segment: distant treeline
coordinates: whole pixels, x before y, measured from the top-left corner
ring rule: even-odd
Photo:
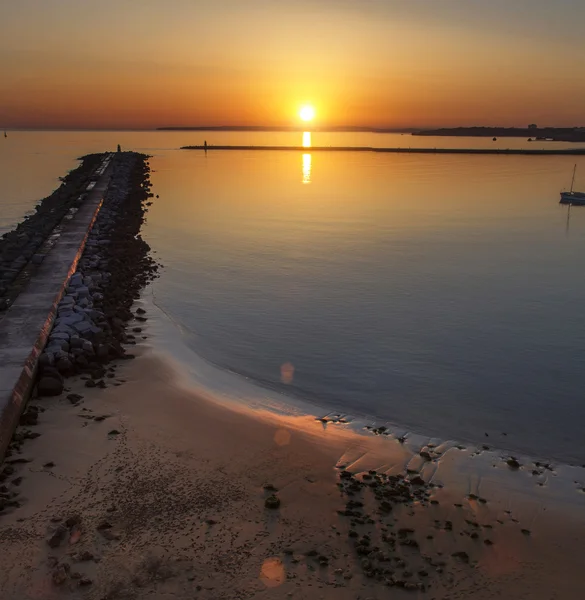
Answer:
[[[444,128],[428,130],[420,130],[412,133],[413,135],[432,136],[489,137],[519,137],[534,138],[538,140],[547,140],[571,142],[585,142],[585,127],[576,128],[556,128],[552,127],[540,128],[535,127],[519,128],[489,127],[458,127],[454,128]]]

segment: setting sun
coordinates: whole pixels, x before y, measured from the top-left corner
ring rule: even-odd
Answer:
[[[313,120],[315,116],[315,108],[309,105],[304,105],[306,106],[301,107],[299,114],[300,118],[304,121],[308,122]]]

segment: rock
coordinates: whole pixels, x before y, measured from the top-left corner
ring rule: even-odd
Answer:
[[[63,392],[64,386],[62,381],[53,377],[43,376],[40,380],[38,384],[38,394],[41,396],[58,396]]]
[[[83,345],[83,343],[86,341],[81,338],[77,337],[71,337],[70,341],[70,345],[72,349],[79,348],[77,349],[82,349]]]
[[[511,457],[506,461],[509,467],[513,469],[517,469],[521,467],[520,463],[513,457]]]
[[[110,431],[109,430],[108,435],[118,435],[121,433],[118,430],[114,429]]]
[[[111,541],[115,541],[120,539],[120,536],[109,529],[102,529],[104,530],[99,530],[99,532],[106,540]]]
[[[83,285],[83,276],[80,272],[75,272],[71,277],[69,281],[69,286],[74,288],[79,287]]]
[[[410,479],[410,483],[413,485],[417,485],[418,486],[423,485],[427,484],[426,483],[423,478],[420,475],[416,475]]]
[[[81,336],[89,334],[92,330],[92,325],[85,321],[83,321],[79,323],[76,323],[73,327]]]
[[[20,425],[25,426],[33,426],[37,424],[38,420],[38,412],[33,410],[28,409],[25,413],[21,415],[19,422]]]
[[[272,495],[265,499],[265,507],[269,509],[278,509],[280,505],[280,500],[276,495],[272,494]]]
[[[90,552],[86,550],[79,555],[79,560],[83,562],[87,562],[93,560],[94,560],[94,555]]]
[[[48,545],[52,548],[58,547],[65,538],[68,532],[67,526],[60,525],[53,533],[47,541]]]
[[[469,555],[464,551],[459,551],[452,554],[453,557],[458,558],[464,562],[469,562]]]
[[[51,468],[55,467],[55,463],[51,461],[46,463],[42,466],[45,468]]]
[[[79,394],[73,393],[67,395],[67,399],[73,404],[75,404],[79,402],[79,401],[83,399],[83,396]]]
[[[75,369],[71,361],[67,358],[60,358],[56,363],[56,367],[60,374],[64,376],[69,376],[75,374]]]
[[[91,585],[93,583],[92,580],[86,577],[82,577],[79,581],[79,586],[83,586],[82,587]]]
[[[55,585],[62,585],[67,580],[68,576],[67,571],[63,565],[59,565],[53,569],[52,576],[52,580]]]
[[[90,379],[86,381],[85,386],[85,387],[90,388],[94,388],[96,387],[96,383],[94,380]]]
[[[89,365],[89,363],[86,357],[82,354],[81,355],[77,355],[75,359],[75,363],[79,369],[86,369]],[[77,350],[77,352],[78,352],[82,350]]]
[[[72,515],[67,518],[67,519],[65,523],[66,526],[70,528],[80,524],[81,522],[81,517],[77,515]]]
[[[432,456],[431,455],[428,451],[424,450],[422,450],[419,454],[421,457],[428,461],[430,461],[432,460]]]

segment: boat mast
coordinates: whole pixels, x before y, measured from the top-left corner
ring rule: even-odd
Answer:
[[[575,164],[574,167],[570,192],[571,194],[573,191],[573,189],[575,177],[577,164]]]

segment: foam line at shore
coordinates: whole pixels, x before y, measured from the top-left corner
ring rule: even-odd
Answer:
[[[387,459],[391,462],[395,460],[398,445],[402,447],[403,454],[410,456],[409,462],[401,467],[430,471],[432,465],[457,464],[456,471],[465,477],[457,479],[457,486],[468,480],[490,481],[490,486],[500,482],[510,494],[535,495],[542,501],[559,503],[567,509],[579,511],[582,507],[583,498],[582,481],[585,476],[583,467],[550,463],[517,453],[513,455],[522,467],[518,469],[509,467],[510,452],[502,448],[470,443],[465,444],[415,432],[395,424],[374,420],[365,416],[350,416],[327,411],[312,403],[263,386],[253,380],[210,363],[189,347],[185,340],[186,332],[157,305],[153,295],[147,291],[140,301],[151,318],[149,322],[150,351],[171,365],[177,377],[176,385],[230,409],[274,422],[285,421],[292,427],[308,432],[322,431],[325,436],[352,435],[352,448],[359,450],[361,438],[366,446],[370,440],[379,442],[377,448],[386,448]],[[439,461],[426,464],[422,456],[430,448],[441,457]],[[447,476],[443,466],[432,476],[441,481]],[[315,421],[320,421],[319,428],[314,427]]]

